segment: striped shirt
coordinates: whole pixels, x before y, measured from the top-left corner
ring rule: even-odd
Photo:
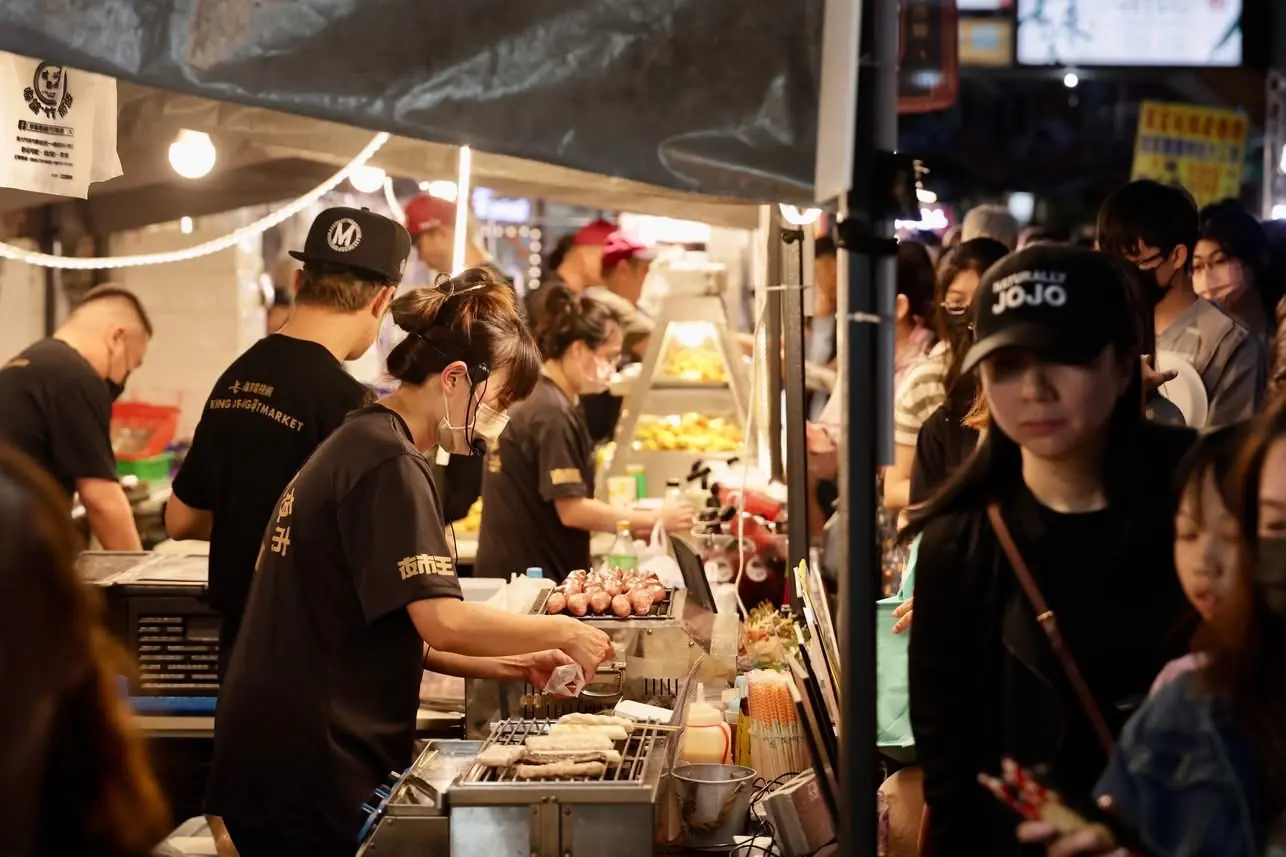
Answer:
[[[908,371],[900,386],[895,393],[894,404],[894,443],[900,445],[914,447],[921,427],[929,417],[946,399],[945,381],[951,354],[944,344],[939,344],[928,356]]]

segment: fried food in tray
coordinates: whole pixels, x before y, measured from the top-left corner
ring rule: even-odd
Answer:
[[[605,569],[597,572],[573,571],[564,582],[549,595],[544,606],[544,613],[551,615],[566,612],[575,617],[618,618],[643,617],[653,613],[653,608],[669,600],[671,593],[652,572],[631,570],[625,571]]]
[[[558,751],[553,750],[537,751],[521,745],[511,746],[494,745],[484,749],[476,758],[475,762],[485,767],[506,768],[519,764],[538,765],[561,763],[570,763],[577,764],[595,762],[615,766],[621,763],[621,754],[615,750],[579,750],[573,749]]]

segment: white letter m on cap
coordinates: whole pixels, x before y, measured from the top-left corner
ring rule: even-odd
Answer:
[[[360,228],[356,221],[350,218],[343,218],[333,223],[330,227],[327,234],[327,241],[332,250],[339,252],[348,252],[354,249],[360,244],[362,236]]]

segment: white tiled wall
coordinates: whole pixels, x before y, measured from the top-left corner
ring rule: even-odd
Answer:
[[[44,335],[44,269],[10,260],[0,260],[0,364]],[[16,245],[32,250],[37,249],[34,242],[26,240],[10,240]]]
[[[239,246],[191,261],[121,269],[114,280],[139,295],[156,328],[145,363],[131,378],[124,398],[158,404],[175,404],[182,408],[178,437],[190,437],[212,385],[230,362],[264,334],[265,317],[258,279],[263,270],[261,239],[257,236]],[[189,247],[227,234],[249,222],[257,212],[244,211],[197,219],[191,234],[183,234],[176,222],[113,235],[110,253],[114,256],[163,252]]]

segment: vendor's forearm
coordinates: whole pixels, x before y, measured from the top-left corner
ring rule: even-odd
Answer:
[[[565,622],[576,622],[569,617],[513,615],[475,604],[449,599],[431,599],[411,603],[407,609],[423,641],[436,652],[483,658],[510,655],[518,655],[562,647],[568,636]]]
[[[516,659],[504,657],[472,657],[426,648],[424,663],[425,669],[446,675],[464,678],[504,681],[517,681],[523,679],[523,672],[517,663]]]
[[[628,521],[632,532],[636,534],[650,533],[657,520],[656,512],[651,511],[620,508],[592,498],[567,498],[554,501],[561,524],[568,527],[593,532],[614,532],[621,521]]]

